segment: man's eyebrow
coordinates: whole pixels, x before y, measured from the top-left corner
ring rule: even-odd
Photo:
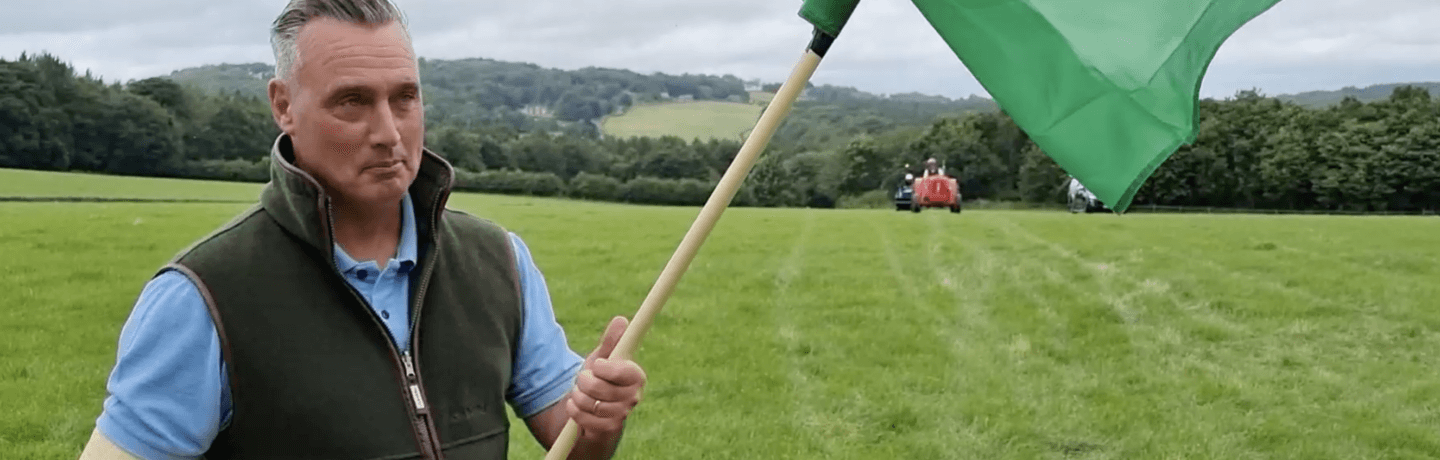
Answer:
[[[414,81],[407,81],[402,82],[398,83],[393,87],[397,92],[402,91],[410,91],[419,92],[420,86],[418,82]]]
[[[330,98],[341,97],[347,95],[356,94],[368,96],[374,96],[376,92],[373,86],[357,82],[346,83],[342,82],[331,89],[328,93]],[[421,87],[418,81],[408,80],[393,84],[389,87],[389,91],[397,93],[402,92],[419,92]]]
[[[368,86],[361,84],[342,84],[332,89],[329,93],[330,95],[335,96],[354,94],[361,94],[368,95],[373,93],[373,90]]]

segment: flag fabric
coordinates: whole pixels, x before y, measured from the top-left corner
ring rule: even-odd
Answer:
[[[1274,5],[1280,0],[912,0],[926,19],[996,101],[1047,155],[1117,212],[1123,212],[1152,172],[1182,145],[1193,143],[1198,128],[1197,105],[1202,77],[1219,48],[1236,30]],[[806,0],[800,14],[822,31],[837,33],[858,0]]]

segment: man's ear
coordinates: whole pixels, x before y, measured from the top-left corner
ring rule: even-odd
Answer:
[[[294,117],[292,111],[292,97],[290,84],[278,78],[272,78],[268,84],[268,94],[272,116],[280,130],[284,133],[293,135]]]

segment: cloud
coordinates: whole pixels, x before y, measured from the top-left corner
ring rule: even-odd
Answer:
[[[1228,95],[1239,89],[1258,87],[1271,94],[1367,85],[1381,83],[1440,80],[1440,29],[1434,25],[1440,18],[1440,2],[1429,0],[1308,0],[1303,2],[1283,1],[1238,31],[1217,53],[1203,91],[1212,97]]]
[[[549,0],[541,2],[450,0],[396,0],[407,16],[419,55],[435,58],[485,57],[569,69],[596,66],[628,69],[640,72],[731,74],[748,79],[783,81],[810,38],[810,26],[796,16],[800,1],[752,0]],[[1240,30],[1220,50],[1201,89],[1204,96],[1219,97],[1256,86],[1271,94],[1405,81],[1440,80],[1440,26],[1440,2],[1433,0],[1285,0]],[[24,51],[48,51],[114,81],[161,75],[180,68],[213,63],[271,62],[267,28],[286,0],[244,0],[202,3],[191,0],[136,0],[128,2],[57,0],[14,5],[0,20],[0,56],[12,58]],[[877,93],[919,92],[959,97],[985,92],[913,6],[905,0],[862,1],[851,22],[815,76],[815,83],[851,86]]]
[[[82,72],[88,69],[110,81],[136,79],[165,74],[181,68],[212,63],[270,61],[267,26],[274,17],[255,8],[257,2],[221,3],[178,1],[120,2],[93,3],[66,0],[50,2],[33,2],[20,8],[21,14],[6,16],[5,32],[0,34],[0,56],[14,57],[23,52],[50,52],[69,62]],[[17,17],[30,19],[24,26],[16,26]],[[61,8],[65,11],[63,15],[51,14]]]

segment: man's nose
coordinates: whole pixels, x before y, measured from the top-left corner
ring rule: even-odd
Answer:
[[[370,134],[372,143],[378,146],[383,146],[392,149],[398,148],[401,138],[398,126],[399,123],[394,112],[388,104],[379,104],[373,120]]]

